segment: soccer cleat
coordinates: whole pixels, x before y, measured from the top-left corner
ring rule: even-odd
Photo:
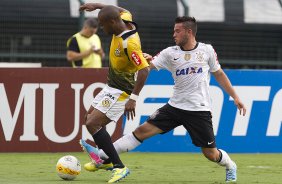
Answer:
[[[83,140],[81,138],[80,142],[79,142],[84,151],[88,153],[88,155],[93,163],[98,167],[99,166],[103,164],[103,160],[99,157],[98,153],[98,149],[97,148],[92,146],[88,144]]]
[[[108,182],[108,183],[112,183],[117,182],[121,180],[127,176],[129,173],[130,175],[130,172],[128,168],[126,167],[122,168],[116,168],[112,170],[112,174],[111,178]]]
[[[100,166],[96,166],[93,162],[88,162],[90,163],[86,163],[84,166],[85,170],[92,172],[93,172],[97,171],[101,169],[109,171],[107,170],[113,170],[113,165],[112,163],[106,164],[101,164]]]
[[[234,164],[232,168],[228,169],[226,169],[226,182],[236,182],[237,178],[237,167],[235,163],[233,162]]]

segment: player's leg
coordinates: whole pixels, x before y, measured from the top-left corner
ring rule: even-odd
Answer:
[[[111,183],[116,182],[122,179],[127,176],[130,172],[128,168],[123,164],[118,155],[114,147],[110,136],[104,127],[111,121],[107,116],[98,110],[94,109],[91,113],[92,114],[88,114],[86,125],[89,132],[90,133],[91,133],[93,138],[95,142],[99,148],[104,150],[104,151],[109,157],[110,158],[113,165],[112,175],[109,181],[107,182]]]
[[[88,154],[91,160],[91,162],[84,164],[84,168],[88,171],[94,172],[100,169],[108,170],[112,170],[113,169],[113,165],[111,162],[107,163],[106,163],[102,160],[101,162],[98,152],[98,148],[95,147],[87,143],[83,140],[81,138],[80,143],[82,147]],[[86,113],[85,118],[85,122],[86,124],[87,116],[87,115],[91,113],[94,109],[95,108],[91,106],[87,113]],[[105,127],[104,127],[99,131],[105,131]],[[95,164],[99,162],[103,164]],[[98,158],[98,162],[97,160]]]
[[[180,124],[173,120],[177,117],[173,116],[177,116],[173,108],[169,105],[165,105],[150,116],[146,122],[138,127],[134,132],[126,135],[121,138],[114,143],[114,145],[118,153],[126,152],[131,150],[135,148],[142,143],[142,141],[157,134],[167,132],[173,129]],[[108,157],[103,150],[99,149],[99,154],[103,159],[107,159]],[[103,162],[105,163],[109,163],[110,159]],[[97,170],[96,167],[95,170]]]
[[[110,157],[113,164],[114,164],[114,168],[123,168],[124,166],[117,153],[112,143],[111,137],[110,136],[104,127],[111,121],[105,114],[96,109],[94,109],[91,113],[87,115],[86,126],[89,132],[92,136],[95,142],[99,148],[104,150],[106,154]],[[97,152],[94,152],[92,155],[96,154],[96,158],[97,156]],[[97,163],[97,165],[101,164],[102,163]]]
[[[128,151],[133,149],[139,145],[140,145],[143,140],[161,132],[163,132],[161,130],[154,126],[146,122],[142,125],[143,126],[138,127],[134,132],[123,137],[114,143],[115,148],[118,152],[119,153],[124,152],[128,152]],[[109,181],[109,183],[115,182],[121,180],[117,178],[122,174],[125,175],[122,177],[125,177],[129,172],[128,168],[125,167],[123,170],[117,168],[113,169],[113,173],[112,177]],[[143,136],[141,140],[137,138],[138,132],[142,132],[142,136],[144,132],[145,134],[146,132],[146,137]],[[113,162],[111,157],[109,157],[109,159],[105,161],[106,163]],[[102,149],[100,149],[104,151],[104,159],[105,158],[109,155],[105,152],[106,151]]]
[[[118,154],[131,151],[141,144],[144,140],[154,135],[158,134],[162,132],[163,131],[149,123],[146,122],[140,126],[133,132],[125,135],[116,141],[114,142],[114,146]],[[111,159],[108,156],[103,150],[104,149],[99,149],[98,154],[100,158],[104,160],[103,164],[98,166],[90,162],[84,165],[84,168],[88,171],[94,172],[100,169],[107,170],[112,170],[113,167]],[[140,139],[137,137],[139,135]]]
[[[193,112],[189,111],[184,114],[183,113],[182,123],[183,121],[183,126],[186,128],[190,135],[193,143],[195,146],[200,147],[202,148],[202,152],[206,158],[221,165],[226,167],[226,181],[236,181],[236,167],[237,169],[235,162],[233,162],[225,151],[217,149],[215,139],[212,122],[212,117],[210,112],[208,111],[199,111]],[[231,172],[233,173],[231,177]]]
[[[131,133],[125,135],[116,141],[114,142],[114,146],[118,154],[131,151],[141,144],[144,140],[149,138],[157,134],[159,134],[163,132],[163,131],[151,123],[145,122],[137,128]],[[109,163],[109,161],[107,159],[109,158],[107,154],[101,149],[99,149],[99,155],[102,159],[106,160],[105,163]]]
[[[126,93],[120,90],[107,86],[94,98],[92,105],[95,108],[87,114],[86,125],[89,132],[92,136],[95,142],[99,148],[104,150],[111,160],[113,165],[112,176],[108,182],[110,183],[115,182],[120,180],[130,173],[127,167],[126,168],[120,159],[114,147],[110,136],[104,127],[111,121],[117,122],[117,121],[124,112],[124,106],[127,101],[129,97]],[[99,158],[98,154],[94,153],[98,156]]]
[[[237,167],[235,163],[224,150],[220,149],[212,148],[202,148],[202,152],[206,158],[210,160],[211,161],[218,163],[220,165],[225,167],[226,169],[226,182],[233,182],[237,180]]]
[[[83,140],[81,139],[79,143],[80,143],[84,151],[86,151],[91,160],[91,164],[92,163],[98,166],[102,164],[103,162],[103,160],[101,160],[97,153],[98,153],[98,149],[97,148],[92,146],[88,144]],[[100,129],[100,125],[96,127],[95,128],[93,123],[92,126],[91,124],[92,128],[88,127],[89,128],[88,132],[92,135]],[[91,106],[88,111],[85,117],[84,123],[86,124],[86,123],[89,118],[88,114],[89,115],[93,112],[94,108],[94,107]]]
[[[146,122],[141,125],[133,131],[133,132],[122,137],[115,142],[114,145],[118,153],[128,152],[128,151],[132,150],[141,144],[144,140],[149,138],[157,134],[168,132],[178,126],[179,126],[179,123],[175,121],[175,120],[177,116],[177,109],[174,108],[167,104],[166,104],[151,115]],[[99,150],[99,156],[104,159],[107,159],[108,157],[103,150]]]

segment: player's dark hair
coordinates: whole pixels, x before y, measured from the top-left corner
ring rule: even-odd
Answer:
[[[85,20],[84,24],[92,28],[98,28],[98,23],[97,19],[93,18],[89,18]]]
[[[184,28],[187,29],[191,29],[193,33],[194,36],[196,36],[197,30],[197,23],[195,18],[194,17],[182,16],[183,17],[178,17],[175,19],[175,23],[183,23]]]

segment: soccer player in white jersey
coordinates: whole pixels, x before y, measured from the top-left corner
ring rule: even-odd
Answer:
[[[226,168],[226,182],[233,182],[237,180],[237,167],[234,161],[228,155],[223,149],[217,149],[212,122],[210,93],[209,92],[210,73],[212,73],[217,81],[234,100],[235,105],[239,108],[240,114],[245,115],[247,110],[234,90],[228,78],[222,69],[218,61],[216,53],[211,45],[202,43],[196,41],[197,25],[195,18],[191,17],[179,17],[175,19],[174,33],[173,37],[177,46],[168,47],[161,52],[154,58],[146,53],[145,57],[150,63],[150,69],[165,69],[171,72],[175,82],[173,95],[167,104],[162,107],[149,117],[148,120],[137,128],[130,134],[124,136],[115,142],[114,145],[118,153],[126,152],[133,149],[139,145],[145,140],[157,134],[163,134],[179,126],[183,125],[189,133],[194,145],[201,148],[202,152],[206,158]],[[107,155],[101,150],[99,150],[99,156],[106,161],[104,163],[110,162]]]

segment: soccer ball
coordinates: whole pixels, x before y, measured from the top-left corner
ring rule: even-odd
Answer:
[[[79,161],[76,157],[70,155],[66,155],[66,156],[61,157],[58,161],[56,165],[56,170],[59,177],[65,180],[72,180],[77,177],[76,176],[80,174],[81,169],[81,165]]]

